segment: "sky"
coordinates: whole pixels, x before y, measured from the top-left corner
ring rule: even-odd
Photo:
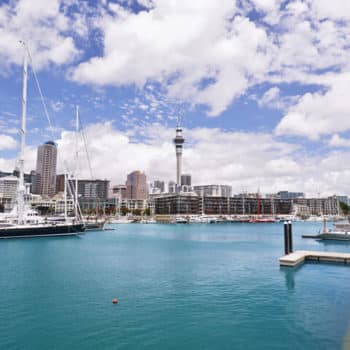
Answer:
[[[21,104],[23,48],[19,41],[25,41],[31,55],[28,77],[28,115],[25,158],[25,171],[35,170],[36,148],[45,141],[56,140],[59,152],[58,172],[76,169],[75,152],[77,142],[79,151],[78,173],[80,177],[108,178],[112,185],[125,182],[126,174],[137,169],[145,171],[148,180],[175,180],[176,161],[173,140],[178,115],[181,115],[185,141],[183,157],[183,171],[192,175],[193,184],[230,184],[235,192],[276,192],[281,190],[302,191],[311,196],[341,194],[350,194],[350,4],[347,0],[119,0],[110,1],[104,0],[0,0],[0,170],[7,171],[15,168],[18,157]],[[81,124],[86,145],[82,136],[77,139],[74,131],[75,105],[79,105]],[[50,127],[35,79],[36,74],[51,123]],[[86,149],[91,163],[90,171]]]

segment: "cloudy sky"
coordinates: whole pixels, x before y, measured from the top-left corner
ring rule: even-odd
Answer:
[[[18,131],[21,109],[21,68],[24,52],[18,40],[26,40],[32,57],[28,86],[28,126],[26,160],[26,171],[35,168],[36,146],[52,137],[58,144],[60,156],[60,169],[74,167],[74,106],[78,104],[94,177],[111,179],[113,184],[125,181],[126,173],[136,169],[145,170],[149,180],[175,180],[175,153],[172,141],[177,114],[181,113],[186,141],[184,153],[184,172],[192,174],[194,184],[220,183],[233,185],[234,191],[254,191],[271,192],[285,189],[306,191],[309,195],[350,194],[350,2],[346,0],[297,0],[293,1],[271,0],[104,0],[0,0],[0,170],[11,170],[15,166],[19,146]],[[33,74],[37,74],[53,126],[50,130]],[[82,140],[80,139],[80,176],[90,176]]]

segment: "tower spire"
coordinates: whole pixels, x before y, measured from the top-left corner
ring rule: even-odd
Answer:
[[[179,112],[177,119],[177,128],[180,128],[181,126],[181,115]]]
[[[185,140],[182,134],[181,121],[181,119],[180,112],[177,119],[177,121],[176,136],[173,141],[174,141],[176,154],[177,166],[176,179],[177,185],[181,185],[182,164],[182,160],[183,144]]]

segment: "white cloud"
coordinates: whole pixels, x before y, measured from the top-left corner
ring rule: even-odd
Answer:
[[[37,0],[33,1],[29,0],[21,0],[16,2],[12,1],[0,5],[0,66],[2,66],[2,73],[6,73],[13,64],[21,65],[23,56],[19,40],[25,40],[31,51],[36,68],[40,69],[51,64],[59,65],[69,63],[75,59],[79,53],[72,38],[66,33],[70,30],[74,30],[71,19],[62,11],[61,7],[66,2],[58,0]]]
[[[16,148],[17,147],[17,143],[15,139],[12,137],[8,135],[0,134],[0,150],[11,150]]]
[[[334,134],[330,140],[329,139],[328,145],[332,147],[350,147],[350,139],[347,139],[343,138],[337,134]]]
[[[290,108],[288,112],[279,123],[276,129],[277,135],[299,135],[307,137],[316,141],[322,135],[345,131],[350,129],[350,92],[349,88],[350,82],[350,73],[344,73],[337,76],[330,81],[328,90],[324,93],[317,92],[315,93],[307,93],[302,96],[295,105]]]
[[[337,20],[350,20],[350,4],[348,1],[340,0],[331,0],[333,1],[325,0],[318,0],[312,2],[312,8],[318,18],[323,19],[331,18]]]
[[[77,82],[101,85],[112,85],[135,84],[142,87],[150,80],[158,81],[167,87],[169,95],[196,104],[204,104],[210,106],[209,115],[219,115],[237,97],[241,95],[251,83],[249,77],[258,77],[268,68],[269,58],[265,53],[269,44],[265,31],[246,18],[239,16],[232,18],[237,12],[234,1],[228,0],[221,1],[219,6],[215,0],[178,1],[156,0],[153,9],[135,14],[129,12],[117,5],[113,6],[114,16],[104,14],[99,23],[104,35],[104,53],[102,57],[94,57],[78,66],[73,73],[73,77]]]

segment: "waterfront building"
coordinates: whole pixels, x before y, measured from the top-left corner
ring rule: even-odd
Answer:
[[[154,213],[158,215],[176,215],[178,214],[191,215],[200,214],[200,198],[196,195],[191,194],[193,193],[168,193],[154,198]]]
[[[109,180],[99,180],[101,179],[92,180],[78,179],[78,199],[80,207],[83,212],[88,212],[104,211],[106,206],[106,202],[108,198],[109,188]],[[75,180],[71,179],[69,182],[69,186],[74,194],[75,184]]]
[[[26,186],[29,190],[29,192],[32,192],[32,187],[34,183],[35,179],[35,171],[33,170],[29,173],[24,173],[24,182]],[[16,169],[12,172],[6,172],[0,171],[0,178],[4,177],[13,176],[19,178],[19,171],[20,170]]]
[[[312,215],[330,215],[335,216],[340,215],[341,211],[340,210],[339,202],[335,196],[331,197],[325,198],[298,198],[293,200],[293,203],[298,205],[305,206],[309,208],[309,213]]]
[[[11,211],[13,208],[16,202],[17,192],[18,183],[19,181],[18,177],[11,175],[8,176],[0,177],[0,203],[4,210],[5,211]]]
[[[56,177],[57,155],[57,146],[53,141],[49,141],[44,144],[38,147],[36,168],[35,175],[35,182],[33,190],[33,193],[41,195],[45,197],[51,197],[55,194],[56,190]]]
[[[145,173],[142,172],[138,170],[131,172],[127,177],[126,186],[126,193],[125,198],[127,199],[146,200],[147,198],[148,193],[147,182]]]
[[[71,198],[67,198],[66,204],[64,198],[62,192],[49,199],[42,198],[34,195],[31,201],[31,206],[36,209],[40,212],[45,215],[59,215],[64,214],[66,206],[68,215],[73,215],[74,209],[74,200]]]
[[[126,185],[120,184],[118,185],[114,185],[112,188],[112,197],[117,197],[121,199],[122,199],[126,198],[126,189],[127,189]]]
[[[109,184],[109,180],[98,180],[100,179],[92,180],[87,180],[79,179],[78,182],[78,196],[82,198],[93,198],[106,199],[108,196]],[[74,183],[74,180],[71,181]]]
[[[120,206],[121,210],[123,208],[128,209],[128,211],[138,210],[142,211],[149,207],[148,200],[142,199],[123,199],[121,202]]]
[[[292,213],[293,207],[292,201],[288,200],[263,198],[230,197],[214,196],[202,196],[192,193],[181,193],[167,194],[153,197],[155,214],[160,215],[191,214],[220,215],[256,215],[260,213],[262,215],[287,215]]]
[[[193,190],[200,196],[206,196],[225,197],[232,197],[232,187],[228,185],[203,185],[201,186],[193,186]]]

